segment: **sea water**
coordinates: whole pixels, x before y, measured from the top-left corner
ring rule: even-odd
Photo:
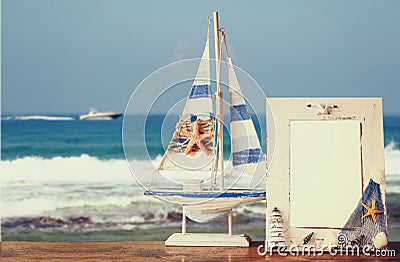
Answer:
[[[137,184],[127,165],[122,145],[122,118],[110,121],[79,121],[77,115],[50,116],[30,115],[18,116],[2,116],[1,127],[1,159],[0,163],[2,240],[37,240],[70,241],[84,240],[88,241],[105,240],[165,240],[167,236],[179,230],[182,211],[180,206],[149,198],[143,197],[143,188]],[[389,238],[400,240],[400,208],[398,204],[400,199],[400,117],[384,117],[387,204],[389,215]],[[146,141],[148,156],[134,146],[143,143],[140,136],[131,142],[129,160],[136,167],[147,169],[153,165],[149,159],[155,162],[159,162],[164,151],[163,140],[172,135],[175,123],[169,123],[163,136],[160,131],[164,116],[149,116],[146,123]],[[255,240],[265,240],[265,201],[240,206],[234,209],[234,232],[250,234]],[[206,224],[188,223],[188,232],[208,231],[217,232],[227,232],[226,216]],[[131,116],[132,120],[143,122],[143,116]],[[256,126],[260,135],[265,128],[261,120],[261,126]],[[134,132],[143,132],[143,126],[138,125]],[[229,139],[225,139],[225,148],[229,150]],[[226,150],[224,159],[228,160],[230,152]],[[265,149],[265,139],[261,140]]]

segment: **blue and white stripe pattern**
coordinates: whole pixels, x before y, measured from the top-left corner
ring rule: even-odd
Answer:
[[[244,99],[230,58],[228,59],[229,65],[229,83],[230,105],[230,112],[231,120],[230,127],[232,142],[232,163],[234,168],[243,165],[242,170],[244,172],[251,175],[255,175],[254,172],[261,172],[257,167],[258,164],[264,165],[265,160],[254,125]]]
[[[251,119],[251,118],[246,105],[245,104],[242,104],[238,105],[231,105],[230,110],[231,121],[240,121],[247,120]]]
[[[211,98],[211,90],[210,85],[206,84],[202,84],[204,85],[193,85],[189,96],[189,99],[208,98]]]
[[[192,122],[198,119],[205,120],[209,120],[213,114],[213,108],[211,88],[210,79],[210,71],[209,48],[209,39],[207,39],[205,47],[196,76],[192,86],[187,100],[184,108],[181,120],[186,121]],[[195,120],[193,116],[197,116]]]
[[[254,148],[250,149],[246,149],[241,151],[231,153],[233,154],[233,166],[241,165],[242,164],[255,163],[259,162],[263,160],[263,154],[261,150],[261,148]]]
[[[377,201],[376,202],[376,210],[385,210],[385,208],[379,184],[370,179],[369,183],[364,191],[360,201],[347,222],[344,226],[340,233],[345,235],[348,241],[352,241],[358,237],[364,234],[363,243],[359,243],[361,244],[372,243],[374,238],[378,232],[383,232],[387,234],[387,222],[386,213],[375,214],[377,222],[375,224],[371,217],[367,217],[362,220],[362,216],[366,214],[366,209],[360,204],[363,203],[370,207],[373,200]]]
[[[204,84],[198,85],[194,84],[192,87],[183,112],[181,120],[191,122],[195,121],[199,119],[204,120],[212,119],[213,117],[211,86],[208,84]]]

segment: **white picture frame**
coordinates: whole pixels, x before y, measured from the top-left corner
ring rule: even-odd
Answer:
[[[266,190],[267,194],[266,229],[266,243],[270,242],[270,218],[275,207],[279,209],[282,216],[282,230],[286,246],[302,246],[304,237],[314,231],[313,240],[317,239],[323,244],[334,243],[340,231],[356,206],[371,177],[378,172],[384,180],[384,153],[382,107],[381,98],[269,98],[268,102],[271,112],[267,112],[267,160],[270,164],[267,176]],[[325,162],[323,154],[330,154],[329,149],[333,150],[335,164]],[[383,201],[385,204],[385,181],[379,181]],[[336,179],[336,174],[346,172],[346,176],[340,176]],[[318,194],[314,196],[306,196],[308,191]],[[322,170],[329,170],[321,174],[314,174]],[[321,165],[330,167],[321,170]],[[335,138],[331,137],[333,133],[338,134]],[[316,161],[315,165],[310,165],[311,161]],[[303,177],[310,181],[302,182]],[[339,184],[344,186],[335,189]],[[346,151],[343,157],[341,151]],[[330,209],[338,211],[332,213]]]

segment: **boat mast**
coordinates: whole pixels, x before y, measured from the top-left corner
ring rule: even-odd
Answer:
[[[219,29],[218,16],[218,12],[213,12],[214,28],[215,55],[216,59],[216,79],[217,83],[216,102],[216,114],[218,126],[217,125],[218,143],[218,157],[217,170],[220,169],[220,191],[224,191],[224,167],[223,144],[223,119],[224,115],[223,104],[223,94],[221,84],[221,55],[220,48]]]

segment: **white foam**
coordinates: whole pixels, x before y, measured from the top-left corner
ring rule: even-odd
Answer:
[[[388,174],[399,175],[400,177],[400,150],[396,149],[393,146],[389,148],[387,147],[391,144],[389,142],[389,144],[385,149],[385,172],[388,176]]]
[[[14,160],[0,161],[0,186],[2,191],[1,204],[1,212],[3,217],[40,215],[64,208],[77,208],[87,206],[107,206],[112,205],[123,208],[133,203],[160,201],[143,197],[143,190],[135,181],[124,159],[101,160],[87,155],[82,155],[78,157],[55,157],[51,159],[45,159],[37,157],[28,157]],[[385,149],[386,177],[386,189],[388,193],[395,192],[399,193],[400,171],[400,151],[394,147]],[[135,160],[129,162],[135,166],[135,171],[151,180],[154,168],[161,159],[157,157],[154,161]],[[261,213],[263,206],[251,206],[251,210],[256,213]],[[100,186],[109,186],[113,189],[92,189]]]
[[[40,183],[45,182],[88,182],[121,181],[132,182],[134,180],[128,168],[125,160],[99,160],[98,158],[85,155],[78,157],[55,157],[51,159],[45,159],[38,157],[27,157],[14,160],[0,161],[0,169],[1,171],[0,182],[4,183],[17,182],[23,183],[32,182],[36,182]],[[142,161],[144,165],[146,161]]]
[[[35,216],[47,214],[54,214],[54,211],[66,208],[81,208],[87,206],[98,207],[111,205],[121,207],[125,207],[134,201],[134,197],[126,196],[107,196],[94,198],[90,196],[90,193],[88,189],[88,196],[78,199],[76,198],[72,200],[62,196],[52,195],[51,197],[44,195],[33,198],[28,198],[19,200],[15,199],[6,201],[1,201],[2,216],[3,218],[12,217]],[[142,201],[147,199],[141,198]]]
[[[83,154],[78,157],[55,157],[50,159],[46,159],[39,157],[28,157],[12,160],[6,160],[0,161],[0,183],[20,183],[67,182],[65,181],[78,183],[85,182],[130,182],[135,181],[124,159],[101,160],[95,157]],[[129,161],[130,165],[134,170],[135,176],[144,180],[150,180],[154,173],[154,171],[161,159],[159,156],[158,158],[151,161],[139,160],[133,160]],[[385,149],[385,170],[386,176],[391,175],[398,175],[400,181],[400,151],[391,146]]]
[[[31,115],[27,116],[9,116],[2,119],[3,120],[38,120],[55,121],[66,121],[75,120],[75,118],[71,117],[52,116],[38,115]]]
[[[38,157],[27,157],[14,160],[0,161],[0,187],[2,192],[1,203],[1,217],[12,217],[44,215],[65,208],[77,208],[87,206],[105,206],[112,205],[118,207],[123,207],[130,204],[149,200],[143,197],[143,189],[138,185],[130,172],[125,159],[102,160],[86,155],[82,155],[78,157],[55,157],[51,159],[45,159]],[[133,164],[140,169],[148,169],[149,161],[134,160]],[[159,201],[155,199],[151,201]]]
[[[391,140],[385,148],[385,151],[392,151],[396,150],[397,146],[395,141],[393,140]]]

